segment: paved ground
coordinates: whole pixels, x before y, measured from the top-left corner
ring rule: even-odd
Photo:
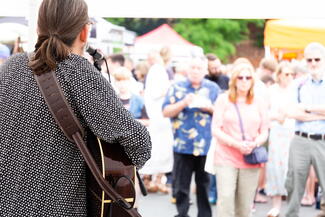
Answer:
[[[176,213],[176,208],[174,204],[170,203],[170,195],[164,195],[160,193],[155,194],[149,194],[148,196],[141,198],[140,203],[139,210],[142,216],[143,217],[174,217]],[[256,211],[252,217],[266,217],[266,213],[267,213],[271,206],[270,200],[267,204],[256,204]],[[314,208],[316,207],[302,207],[300,210],[300,217],[315,217],[319,211]],[[190,207],[190,211],[189,213],[190,217],[197,217],[197,208],[194,202],[194,204]],[[284,211],[286,207],[286,203],[284,201],[282,213],[281,217],[284,217]],[[214,217],[216,213],[215,210],[216,206],[212,206]],[[190,197],[195,203],[195,194]]]

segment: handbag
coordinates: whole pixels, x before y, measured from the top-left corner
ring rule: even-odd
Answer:
[[[268,154],[266,148],[263,146],[258,146],[254,148],[250,154],[244,155],[244,159],[246,163],[251,164],[257,164],[264,163],[268,161]],[[234,104],[238,117],[240,125],[242,136],[243,141],[245,141],[246,140],[244,132],[243,124],[239,109],[238,108],[237,104]]]

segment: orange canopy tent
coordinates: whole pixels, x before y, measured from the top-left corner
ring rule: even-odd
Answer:
[[[266,55],[272,55],[279,59],[301,59],[302,57],[304,47],[311,42],[317,42],[321,43],[325,46],[325,20],[321,19],[285,19],[281,20],[270,20],[266,22],[264,34],[264,43],[266,51]]]

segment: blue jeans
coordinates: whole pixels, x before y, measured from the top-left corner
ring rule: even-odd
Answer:
[[[211,174],[209,175],[210,177],[209,194],[209,199],[210,203],[215,203],[217,200],[217,189],[216,176]]]

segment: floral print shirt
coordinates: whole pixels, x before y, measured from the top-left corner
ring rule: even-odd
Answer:
[[[184,154],[190,154],[196,156],[204,156],[206,155],[210,145],[211,135],[211,126],[212,114],[202,111],[199,107],[201,101],[197,101],[196,105],[189,106],[184,109],[176,116],[171,119],[174,137],[174,152]],[[201,96],[198,98],[204,98],[213,104],[221,90],[218,85],[206,79],[203,79],[199,88],[193,88],[189,80],[178,82],[172,85],[168,91],[163,104],[163,109],[168,105],[176,103],[184,99],[187,94],[192,93],[196,96]]]

